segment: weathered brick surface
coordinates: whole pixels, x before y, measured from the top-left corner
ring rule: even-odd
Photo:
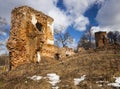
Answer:
[[[12,11],[11,18],[11,24],[10,37],[7,43],[7,47],[9,51],[11,67],[14,68],[15,68],[20,65],[23,64],[30,62],[37,62],[40,57],[41,56],[45,56],[45,55],[49,57],[54,57],[55,52],[54,43],[54,35],[52,26],[53,20],[52,18],[39,11],[37,11],[30,7],[24,6],[16,8]]]
[[[96,46],[98,48],[100,48],[107,47],[108,43],[107,37],[107,33],[105,32],[96,32],[95,34]]]
[[[73,56],[75,54],[73,49],[66,46],[66,47],[59,48],[57,51],[60,56],[60,58],[64,58],[63,59],[69,56]]]

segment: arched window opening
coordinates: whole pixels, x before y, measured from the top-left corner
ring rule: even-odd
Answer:
[[[42,24],[38,22],[36,24],[36,28],[40,31],[42,31]]]

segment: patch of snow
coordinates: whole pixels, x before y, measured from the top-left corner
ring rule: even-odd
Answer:
[[[52,35],[54,34],[53,25],[53,23],[48,22],[47,24],[50,28]]]
[[[120,77],[114,77],[116,78],[115,82],[120,84]]]
[[[37,52],[37,62],[40,62],[41,60],[40,52]]]
[[[108,86],[119,87],[120,87],[120,84],[118,83],[109,83]]]
[[[57,86],[55,85],[61,81],[59,75],[57,75],[54,73],[50,73],[48,74],[47,75],[48,80],[49,78],[49,83],[53,85],[51,86]],[[54,89],[54,88],[53,87],[53,89]]]
[[[39,81],[39,80],[48,78],[50,80],[48,82],[52,85],[52,89],[59,89],[59,87],[55,85],[61,81],[60,78],[60,76],[55,74],[56,73],[49,73],[49,75],[48,73],[46,77],[45,77],[34,75],[31,77],[27,77],[27,78],[35,81]],[[27,81],[24,82],[27,83]]]
[[[29,79],[36,81],[38,81],[42,79],[42,76],[39,76],[35,75],[31,77],[26,77]]]
[[[28,83],[28,81],[25,81],[25,83]]]
[[[101,81],[96,81],[96,82],[100,88],[101,86],[102,88],[103,84],[107,84],[108,82],[109,81],[105,81],[99,80]]]
[[[54,41],[49,39],[47,39],[47,44],[49,44],[54,45]]]
[[[115,77],[116,81],[115,79],[115,83],[109,83],[108,86],[112,86],[118,88],[120,87],[120,77]]]
[[[59,89],[59,87],[57,86],[53,87],[51,88],[53,89]]]
[[[108,83],[108,81],[98,81],[95,83]]]
[[[99,88],[100,87],[104,86],[102,84],[98,84]]]
[[[104,81],[98,81],[95,83],[104,83]]]
[[[30,15],[32,16],[32,20],[31,21],[34,26],[37,22],[37,20],[34,14]]]
[[[85,80],[86,76],[87,75],[84,75],[79,78],[74,78],[74,85],[79,85],[80,82],[84,80]]]

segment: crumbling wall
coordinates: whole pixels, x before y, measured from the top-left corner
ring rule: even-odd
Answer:
[[[11,18],[11,23],[10,38],[9,38],[7,43],[7,47],[9,51],[11,68],[14,68],[18,66],[19,65],[24,64],[30,62],[39,62],[41,60],[41,56],[43,56],[47,55],[49,57],[54,57],[55,52],[54,47],[54,38],[52,25],[53,23],[53,19],[50,17],[46,15],[41,12],[37,11],[30,7],[24,6],[16,8],[12,11]],[[52,45],[52,51],[46,51],[43,49],[49,50],[51,47]],[[49,44],[50,46],[47,45]],[[45,55],[43,54],[46,53]]]
[[[108,43],[107,37],[107,33],[105,32],[96,32],[95,35],[96,47],[99,48],[107,47]]]
[[[73,49],[66,46],[67,47],[58,48],[57,53],[59,54],[60,58],[65,58],[69,56],[73,56],[75,53]]]
[[[79,47],[78,50],[78,52],[85,52],[85,48],[81,47]]]

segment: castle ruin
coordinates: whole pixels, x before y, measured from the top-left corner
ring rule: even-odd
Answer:
[[[56,51],[56,50],[54,46],[54,39],[53,22],[54,20],[50,17],[39,11],[37,11],[30,7],[26,6],[22,6],[17,8],[16,8],[12,11],[11,16],[11,25],[10,36],[7,43],[7,47],[9,51],[10,59],[10,66],[11,68],[15,68],[20,65],[23,64],[31,62],[40,62],[42,56],[45,56],[53,58]]]
[[[107,37],[107,33],[105,32],[103,32],[99,31],[101,32],[96,32],[95,35],[96,47],[98,48],[102,48],[107,47],[108,43]]]

